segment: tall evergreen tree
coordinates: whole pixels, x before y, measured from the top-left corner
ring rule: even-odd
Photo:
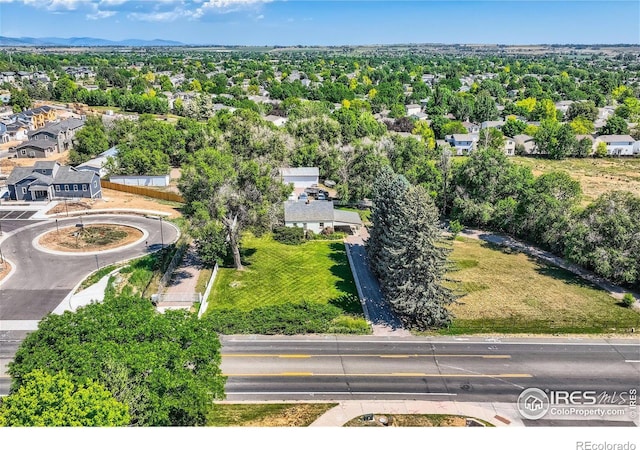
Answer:
[[[388,276],[383,289],[393,308],[407,327],[423,330],[445,326],[451,322],[451,314],[447,308],[456,298],[452,291],[444,286],[443,282],[447,268],[447,257],[450,251],[442,237],[438,224],[438,211],[427,191],[422,186],[411,186],[399,200],[399,209],[398,220],[391,224],[390,234],[393,238],[384,249],[383,253],[388,253]]]
[[[367,245],[371,268],[379,278],[382,290],[396,312],[406,326],[422,330],[445,326],[451,321],[451,315],[447,308],[455,299],[455,295],[442,284],[447,268],[447,259],[450,249],[445,245],[438,223],[438,210],[428,192],[421,186],[411,187],[403,176],[394,174],[390,168],[386,167],[380,172],[379,181],[374,190],[371,233]]]
[[[383,248],[388,244],[390,238],[389,233],[393,222],[397,219],[398,199],[402,197],[404,193],[408,189],[409,185],[408,181],[402,176],[396,175],[389,166],[383,166],[378,176],[373,188],[373,204],[371,216],[372,226],[370,232],[370,236],[367,242],[367,252],[372,270],[375,273],[382,284],[386,275],[386,268],[388,267],[385,261],[388,255],[384,254]]]

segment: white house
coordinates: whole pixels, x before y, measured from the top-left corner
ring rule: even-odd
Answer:
[[[514,139],[507,137],[506,137],[504,141],[504,150],[506,155],[509,156],[514,156],[515,154],[515,149],[516,143]]]
[[[92,171],[97,173],[101,178],[105,177],[108,173],[107,169],[105,166],[107,162],[109,157],[114,157],[117,155],[118,151],[117,147],[113,147],[98,155],[98,157],[92,159],[81,164],[76,167],[77,170],[84,171]]]
[[[319,169],[316,167],[300,167],[296,168],[283,168],[279,169],[283,184],[293,184],[294,188],[302,188],[302,189],[310,187],[319,183]]]
[[[266,115],[265,120],[272,123],[276,126],[280,127],[284,125],[287,121],[288,120],[286,117],[282,117],[273,115]]]
[[[451,135],[447,135],[445,139],[455,150],[455,154],[458,156],[466,155],[470,153],[476,149],[476,145],[479,138],[477,134],[455,134]]]
[[[634,153],[634,148],[636,142],[634,138],[628,135],[602,135],[597,138],[597,140],[606,144],[608,155],[615,156],[632,156]]]
[[[358,231],[363,224],[358,213],[351,211],[336,210],[332,201],[314,200],[316,201],[288,201],[284,202],[285,227],[300,227],[307,231],[311,231],[315,233],[321,233],[325,228],[342,229],[353,231]]]
[[[411,105],[406,105],[405,110],[406,108],[406,115],[409,116],[415,115],[421,112],[421,105],[415,104],[409,104]]]

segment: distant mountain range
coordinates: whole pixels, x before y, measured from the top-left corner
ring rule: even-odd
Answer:
[[[114,41],[103,39],[87,37],[74,37],[70,38],[48,37],[37,38],[27,37],[21,37],[19,38],[0,36],[0,46],[5,47],[32,46],[58,46],[81,47],[112,46],[124,46],[128,47],[133,46],[182,46],[186,44],[175,41],[157,39],[153,40],[130,39],[119,41]]]

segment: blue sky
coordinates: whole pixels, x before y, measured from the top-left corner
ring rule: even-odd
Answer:
[[[390,0],[386,1],[300,0],[289,1],[279,0],[0,0],[0,35],[14,37],[92,37],[119,40],[132,38],[149,39],[170,39],[192,44],[255,45],[325,45],[415,43],[492,43],[507,44],[564,43],[640,44],[640,2],[636,0],[615,1],[511,0],[476,1]]]

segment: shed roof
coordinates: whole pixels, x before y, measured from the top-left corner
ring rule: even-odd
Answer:
[[[319,167],[298,167],[296,168],[281,168],[280,171],[281,176],[286,177],[304,176],[308,176],[319,177]]]

